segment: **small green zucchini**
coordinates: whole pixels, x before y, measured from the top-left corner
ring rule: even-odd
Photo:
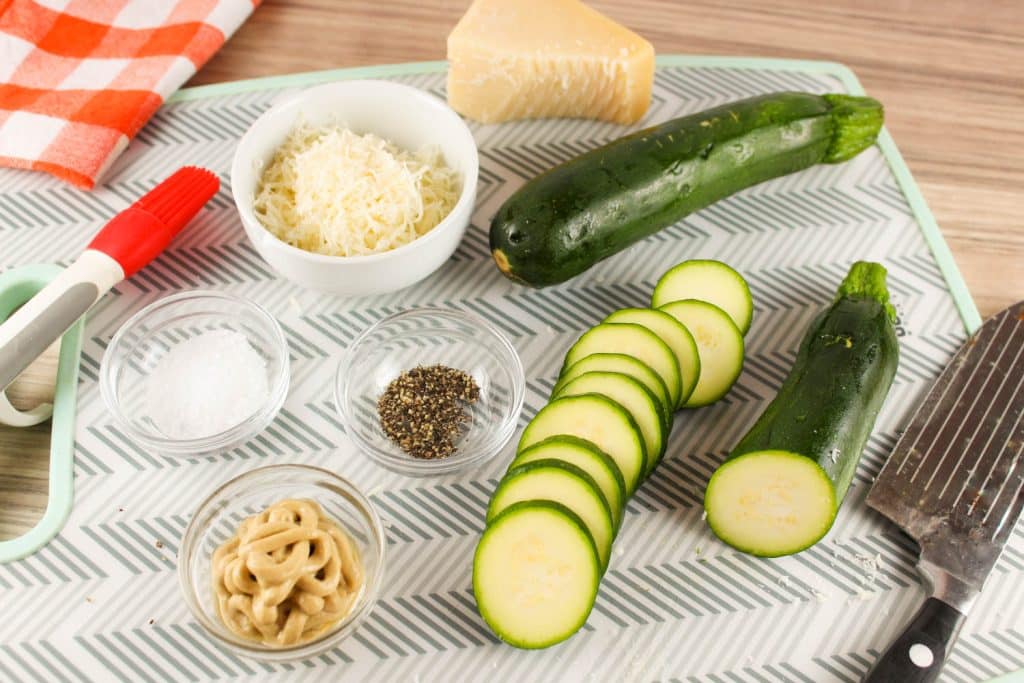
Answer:
[[[837,163],[850,159],[874,143],[884,120],[882,105],[874,99],[837,94],[820,95],[797,92],[780,92],[742,100],[676,119],[627,136],[565,162],[530,180],[500,207],[490,225],[490,246],[494,260],[505,275],[524,284],[540,287],[563,282],[638,241],[696,211],[752,185],[823,163]]]
[[[803,340],[793,366],[776,397],[709,480],[705,495],[707,522],[716,535],[731,546],[752,554],[771,557],[796,553],[813,545],[828,532],[854,475],[859,459],[889,390],[897,368],[899,352],[893,313],[885,283],[886,269],[877,263],[855,262],[841,286],[834,303],[813,321]]]

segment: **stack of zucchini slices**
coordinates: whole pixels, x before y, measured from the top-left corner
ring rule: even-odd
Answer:
[[[743,368],[744,336],[752,319],[752,302],[748,285],[736,271],[719,261],[693,260],[681,263],[664,274],[654,289],[651,308],[621,308],[582,335],[569,350],[549,402],[524,429],[515,457],[491,498],[485,529],[474,557],[474,590],[480,614],[501,639],[521,648],[543,648],[567,639],[584,624],[592,608],[629,497],[655,469],[665,451],[675,410],[708,405],[726,395]]]

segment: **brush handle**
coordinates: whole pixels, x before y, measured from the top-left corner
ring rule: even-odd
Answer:
[[[220,181],[211,171],[195,167],[183,167],[155,187],[128,208],[112,218],[93,239],[84,253],[66,270],[0,325],[0,390],[4,389],[36,358],[116,283],[131,276],[159,255],[177,234],[218,190]]]
[[[110,220],[91,241],[86,251],[68,268],[0,325],[0,389],[4,388],[53,342],[61,336],[102,296],[117,283],[135,273],[159,255],[182,228],[181,222],[167,223],[139,205],[133,205]]]
[[[0,390],[6,387],[57,339],[61,337],[99,298],[124,277],[124,271],[118,261],[106,253],[89,248],[73,263],[0,325]]]

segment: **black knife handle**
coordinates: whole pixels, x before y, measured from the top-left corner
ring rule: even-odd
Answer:
[[[903,632],[878,660],[865,679],[865,683],[930,683],[938,678],[948,650],[965,618],[964,614],[948,604],[934,597],[929,597]]]

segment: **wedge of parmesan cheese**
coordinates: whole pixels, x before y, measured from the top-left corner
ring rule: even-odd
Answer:
[[[626,124],[638,121],[648,109],[654,73],[654,50],[651,43],[577,0],[475,0],[448,38],[448,100],[453,109],[470,118],[487,123],[527,118],[577,117],[598,119]]]

